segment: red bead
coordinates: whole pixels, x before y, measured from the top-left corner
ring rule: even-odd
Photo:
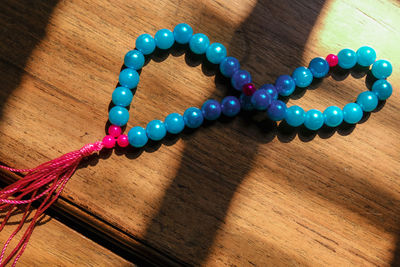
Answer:
[[[105,146],[103,147],[109,148],[113,148],[115,145],[116,141],[114,137],[110,135],[107,135],[103,138],[102,143]]]
[[[122,132],[121,127],[115,125],[111,125],[108,129],[109,136],[110,135],[114,137],[117,137],[121,135]]]
[[[256,91],[256,87],[252,83],[248,83],[248,84],[243,85],[242,90],[245,95],[249,96],[254,95],[252,94]]]
[[[333,54],[329,54],[326,58],[326,60],[328,63],[330,67],[335,67],[338,63],[338,58],[337,56]]]
[[[124,135],[120,135],[117,140],[118,145],[121,147],[127,147],[129,144],[129,140],[127,135],[123,134]]]

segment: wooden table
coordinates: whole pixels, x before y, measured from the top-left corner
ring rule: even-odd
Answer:
[[[329,266],[384,266],[400,264],[400,154],[399,124],[400,118],[399,74],[400,1],[367,0],[362,2],[340,0],[322,1],[237,0],[125,1],[51,1],[3,0],[0,11],[0,161],[7,165],[28,168],[102,138],[105,133],[107,114],[112,92],[116,85],[125,53],[133,48],[136,37],[143,33],[153,34],[160,28],[172,29],[177,23],[186,22],[197,32],[206,33],[211,41],[225,44],[229,54],[238,58],[243,68],[250,71],[257,86],[274,82],[277,76],[291,73],[297,66],[306,66],[313,57],[336,53],[345,46],[354,49],[366,44],[375,47],[379,58],[389,58],[395,69],[390,79],[394,89],[393,96],[379,107],[380,111],[367,114],[361,123],[312,132],[269,121],[263,113],[243,114],[232,120],[222,119],[193,131],[187,131],[159,142],[152,142],[143,149],[115,149],[90,157],[74,175],[53,209],[74,221],[78,221],[113,242],[115,248],[124,248],[124,255],[132,255],[145,262],[161,265],[256,266],[274,265]],[[141,73],[140,82],[130,110],[131,117],[126,132],[134,125],[144,126],[152,119],[163,119],[171,112],[183,113],[188,106],[200,106],[207,98],[219,99],[232,92],[226,79],[202,57],[187,53],[187,47],[175,47],[168,51],[155,53]],[[63,265],[126,265],[127,261],[90,240],[59,222],[51,219],[37,229],[21,261],[21,265],[45,262]],[[342,107],[366,88],[366,70],[355,69],[349,72],[336,70],[324,81],[315,83],[306,90],[299,90],[287,100],[289,105],[298,104],[306,109],[315,108],[322,110],[331,105]],[[0,235],[4,241],[14,225],[9,225]],[[102,257],[91,256],[94,251],[105,251]],[[60,256],[71,250],[68,260]],[[60,241],[62,246],[49,244]]]

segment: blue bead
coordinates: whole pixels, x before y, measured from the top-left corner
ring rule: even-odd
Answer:
[[[198,128],[202,124],[204,119],[202,114],[201,110],[195,107],[191,107],[185,110],[184,115],[183,114],[185,125],[190,128]]]
[[[152,140],[157,141],[158,141],[164,138],[166,134],[166,128],[163,122],[159,120],[152,120],[147,124],[146,131],[147,137]]]
[[[119,75],[119,82],[121,85],[130,89],[137,87],[137,86],[139,82],[139,75],[137,71],[131,68],[127,68],[123,70],[122,70]]]
[[[300,107],[295,105],[290,107],[286,110],[286,115],[285,119],[286,121],[290,126],[297,127],[303,124],[305,120],[305,111]]]
[[[372,87],[372,92],[374,92],[377,96],[379,100],[385,100],[391,96],[392,92],[392,87],[390,83],[386,80],[383,79],[375,81]]]
[[[183,116],[177,113],[170,113],[166,118],[164,122],[166,129],[169,133],[173,134],[177,134],[181,132],[184,128],[185,124],[184,121]]]
[[[291,95],[294,91],[296,86],[294,81],[291,76],[287,75],[282,75],[278,77],[275,82],[275,86],[278,93],[279,94],[283,96],[287,96]]]
[[[324,121],[327,126],[332,127],[336,127],[340,125],[342,123],[343,119],[343,113],[341,109],[339,107],[335,106],[331,106],[327,108],[326,108],[323,114],[324,116]]]
[[[292,77],[297,87],[303,88],[306,87],[310,85],[313,79],[313,76],[310,70],[305,67],[299,67],[295,69],[292,74]]]
[[[112,100],[115,105],[124,107],[129,106],[132,100],[133,96],[131,90],[125,87],[118,87],[113,91],[112,96]]]
[[[358,104],[354,103],[350,103],[346,105],[345,105],[343,109],[343,115],[344,121],[350,124],[354,124],[359,122],[361,119],[363,115],[363,113],[362,109]]]
[[[278,93],[276,87],[272,84],[265,84],[261,86],[260,89],[262,89],[266,90],[268,95],[270,95],[272,101],[273,100],[277,100],[278,98]]]
[[[156,46],[161,49],[167,49],[171,48],[175,41],[173,33],[168,29],[162,29],[158,31],[157,31],[154,38]]]
[[[382,59],[377,61],[372,65],[372,69],[371,70],[373,75],[378,79],[384,79],[390,76],[392,72],[392,66],[390,62],[386,60]]]
[[[146,132],[144,128],[139,126],[135,126],[137,127],[133,127],[128,133],[128,139],[131,146],[138,148],[142,147],[147,143],[148,139]]]
[[[314,77],[317,78],[322,78],[326,76],[328,74],[329,70],[329,65],[327,61],[323,58],[322,57],[318,57],[313,59],[312,59],[309,64],[308,68],[311,72]]]
[[[190,40],[193,34],[193,30],[190,25],[183,23],[179,23],[181,24],[176,25],[173,32],[174,37],[176,42],[180,44],[187,44]]]
[[[232,117],[237,115],[240,111],[241,108],[239,100],[236,97],[232,96],[228,96],[224,98],[223,98],[221,102],[221,109],[223,114],[228,117]]]
[[[205,35],[201,33],[197,33],[192,36],[189,42],[189,46],[192,52],[196,54],[204,54],[206,51],[209,45],[209,38]]]
[[[376,58],[376,53],[374,49],[370,47],[366,46],[363,46],[358,49],[356,53],[357,55],[357,63],[362,66],[369,66],[375,62]]]
[[[204,118],[208,120],[215,120],[220,117],[221,113],[221,107],[219,102],[215,100],[211,99],[209,99],[202,105],[201,110]]]
[[[324,117],[321,111],[314,109],[312,109],[308,111],[307,110],[304,123],[305,127],[311,130],[315,130],[314,131],[319,129],[323,126],[324,122]]]
[[[128,67],[137,70],[142,68],[144,64],[145,60],[144,56],[140,51],[136,50],[131,50],[125,55],[124,60],[124,64]]]
[[[270,105],[267,111],[267,114],[271,120],[277,121],[282,120],[286,117],[286,112],[287,108],[285,103],[279,100],[273,100]]]
[[[151,35],[149,34],[143,34],[137,37],[135,44],[136,45],[136,49],[143,53],[145,55],[151,54],[155,49],[156,46],[155,41]]]
[[[240,102],[241,108],[246,111],[250,111],[254,109],[254,107],[251,101],[252,96],[245,95],[243,92],[240,96],[239,100]]]
[[[261,89],[256,90],[251,97],[251,102],[254,108],[258,110],[266,110],[271,103],[272,99],[271,96],[266,89]]]
[[[232,77],[232,75],[240,69],[240,64],[238,60],[236,58],[232,57],[227,57],[223,59],[220,64],[220,72],[226,77]]]
[[[234,88],[239,91],[242,91],[243,84],[244,85],[248,83],[251,83],[251,76],[249,72],[245,70],[238,70],[232,75],[231,79],[231,83]]]
[[[357,61],[357,54],[353,50],[346,48],[347,49],[342,49],[338,54],[338,64],[341,68],[346,69],[350,69],[356,65]]]
[[[227,50],[226,49],[222,44],[218,43],[213,43],[207,48],[206,53],[207,60],[214,64],[218,64],[225,58],[227,54]]]
[[[368,112],[373,111],[377,106],[378,102],[378,98],[376,94],[372,92],[368,91],[365,91],[358,95],[356,103],[361,107],[363,111]]]
[[[129,118],[129,113],[127,109],[123,107],[118,106],[114,106],[109,112],[109,120],[111,123],[112,124],[119,126],[123,126],[128,122]]]

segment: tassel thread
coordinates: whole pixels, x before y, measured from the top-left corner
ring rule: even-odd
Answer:
[[[0,231],[2,230],[11,216],[19,209],[23,210],[23,216],[18,226],[5,243],[1,251],[0,258],[0,267],[4,266],[15,256],[12,266],[15,266],[25,249],[36,224],[41,216],[58,198],[66,184],[73,174],[83,158],[88,156],[95,152],[99,151],[104,147],[102,142],[98,141],[84,146],[80,149],[66,154],[58,158],[42,164],[36,168],[30,169],[15,169],[0,165],[0,168],[13,172],[28,173],[24,177],[0,191],[0,210],[6,213],[0,227]],[[33,202],[42,198],[43,199],[36,211],[28,227],[21,238],[19,242],[9,255],[4,259],[7,248],[14,236],[20,231],[31,211],[31,206]],[[23,208],[24,204],[27,207]]]

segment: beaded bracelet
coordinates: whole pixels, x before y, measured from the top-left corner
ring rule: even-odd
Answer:
[[[32,169],[16,169],[0,165],[1,168],[14,172],[27,172],[24,177],[0,191],[0,209],[7,211],[1,226],[0,231],[16,209],[23,205],[28,205],[17,228],[5,243],[0,256],[0,265],[8,263],[15,255],[14,264],[18,261],[26,246],[38,219],[51,204],[55,202],[82,159],[104,148],[113,148],[116,143],[121,147],[133,146],[137,148],[145,146],[149,139],[158,141],[165,137],[167,132],[171,134],[179,134],[185,127],[198,128],[206,120],[216,120],[222,115],[229,117],[237,116],[241,109],[263,111],[274,121],[286,120],[289,125],[295,127],[302,125],[311,130],[319,130],[324,124],[330,127],[336,127],[344,121],[351,124],[359,122],[365,112],[370,112],[376,108],[379,100],[386,100],[392,93],[392,85],[385,79],[392,74],[392,65],[386,60],[376,60],[376,53],[371,47],[363,46],[355,52],[350,49],[343,49],[337,55],[331,54],[324,58],[317,57],[310,61],[308,68],[302,67],[296,68],[291,75],[280,75],[273,84],[266,84],[257,89],[253,83],[249,72],[240,68],[240,63],[235,57],[227,57],[226,47],[219,43],[210,43],[209,38],[201,33],[194,34],[190,26],[182,23],[177,25],[172,32],[166,29],[159,30],[154,37],[148,34],[141,34],[136,41],[136,49],[128,52],[124,59],[125,68],[119,73],[119,85],[112,94],[112,101],[115,106],[109,110],[109,120],[111,125],[108,129],[108,134],[100,141],[85,145],[80,149],[66,154]],[[128,123],[129,113],[126,107],[130,105],[133,98],[131,90],[137,87],[140,77],[138,71],[144,66],[145,56],[153,53],[156,47],[163,50],[171,48],[175,41],[179,44],[188,44],[191,51],[195,54],[205,54],[208,61],[213,64],[219,64],[219,69],[222,75],[230,79],[232,87],[241,92],[240,97],[230,96],[223,98],[221,102],[212,99],[205,101],[201,108],[191,107],[184,111],[183,116],[177,113],[169,114],[164,121],[158,120],[149,121],[145,129],[139,126],[133,127],[125,136],[120,128]],[[330,69],[338,65],[343,69],[352,69],[357,64],[364,67],[372,66],[371,71],[376,80],[372,86],[372,90],[361,93],[357,98],[356,103],[350,103],[341,108],[334,106],[328,107],[323,113],[313,108],[306,112],[299,106],[286,107],[285,103],[277,98],[280,96],[290,96],[297,87],[303,88],[309,86],[315,78],[324,78]],[[11,240],[21,228],[28,216],[31,203],[39,199],[43,199],[20,241],[12,252],[4,259],[5,252]]]
[[[318,57],[311,60],[308,67],[297,67],[291,75],[281,75],[276,79],[275,84],[266,84],[257,89],[251,81],[251,76],[248,71],[240,69],[240,63],[235,57],[227,57],[227,49],[220,43],[210,43],[209,38],[201,33],[193,34],[193,29],[188,25],[183,23],[177,25],[172,33],[169,29],[159,30],[154,37],[148,34],[141,34],[136,41],[136,49],[128,52],[124,59],[124,63],[127,68],[121,71],[119,78],[120,86],[115,89],[112,95],[112,100],[115,106],[109,111],[109,120],[112,125],[108,130],[109,135],[105,136],[103,140],[104,147],[113,148],[116,142],[121,148],[130,145],[138,148],[144,146],[149,140],[158,141],[165,137],[166,133],[177,134],[181,132],[185,126],[189,128],[198,128],[205,120],[217,120],[221,114],[230,117],[237,115],[241,109],[266,111],[270,119],[276,121],[285,120],[290,126],[297,127],[302,125],[311,130],[319,130],[324,124],[330,127],[337,127],[344,121],[351,124],[355,124],[361,120],[363,112],[370,112],[376,108],[379,100],[386,100],[392,93],[392,86],[386,79],[392,72],[392,65],[386,60],[376,60],[376,53],[371,47],[363,46],[355,52],[350,49],[343,49],[337,55],[331,54],[324,58]],[[121,126],[125,126],[129,119],[129,112],[125,107],[130,105],[133,97],[131,89],[137,87],[139,80],[139,75],[137,71],[143,67],[145,60],[144,56],[152,53],[156,47],[160,49],[170,49],[175,41],[180,44],[188,44],[191,51],[196,54],[205,54],[208,61],[214,64],[218,64],[221,74],[231,79],[232,88],[243,92],[239,99],[234,96],[228,96],[222,99],[221,103],[212,99],[206,101],[201,108],[191,107],[184,112],[183,116],[177,113],[169,114],[164,121],[158,120],[153,120],[149,122],[145,129],[140,126],[133,127],[126,135],[122,134]],[[349,103],[342,109],[336,106],[329,106],[324,112],[314,109],[307,111],[296,105],[287,108],[285,103],[278,99],[278,95],[285,96],[291,95],[297,86],[301,88],[308,87],[312,82],[314,78],[324,78],[332,67],[339,66],[344,69],[352,69],[357,63],[363,67],[368,67],[372,64],[372,73],[378,80],[372,85],[372,90],[361,93],[357,98],[356,103]]]

